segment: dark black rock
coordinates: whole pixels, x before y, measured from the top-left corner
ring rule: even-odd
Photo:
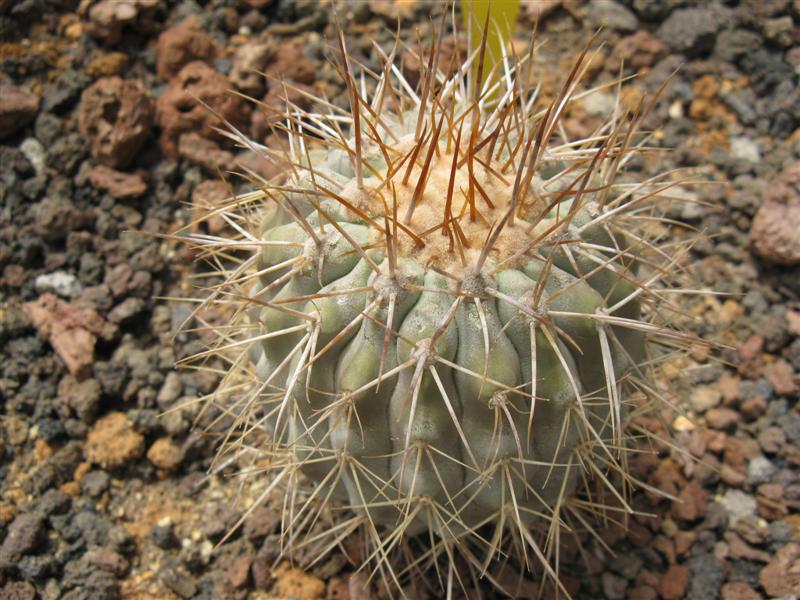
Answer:
[[[64,73],[54,82],[46,85],[43,94],[43,99],[42,110],[49,112],[54,112],[57,114],[62,114],[73,107],[83,90],[90,82],[89,77],[81,71],[73,70],[69,70]]]
[[[157,524],[150,530],[149,535],[150,539],[160,548],[166,550],[176,548],[179,546],[179,542],[173,531],[171,524],[165,525],[159,525]]]
[[[723,26],[728,17],[728,9],[712,5],[712,7],[685,8],[676,10],[669,15],[659,28],[657,32],[658,37],[674,51],[683,53],[689,57],[695,57],[708,52],[713,48],[716,34]]]
[[[176,594],[182,598],[190,598],[194,596],[197,590],[197,586],[194,578],[183,570],[177,563],[177,561],[172,561],[165,564],[158,574],[163,584]]]
[[[17,564],[17,571],[20,577],[28,581],[36,582],[41,580],[48,576],[55,574],[56,568],[55,562],[52,556],[46,555],[29,556],[25,556],[20,559]]]
[[[93,470],[86,474],[81,481],[81,489],[83,493],[93,498],[96,498],[100,496],[109,489],[110,481],[110,477],[105,471],[99,470]]]
[[[45,531],[43,516],[35,513],[24,513],[17,516],[9,525],[7,533],[0,550],[0,569],[7,569],[13,567],[23,556],[36,550],[43,539]]]

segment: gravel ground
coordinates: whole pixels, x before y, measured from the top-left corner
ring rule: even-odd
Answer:
[[[214,376],[174,370],[174,363],[204,347],[202,334],[172,334],[190,312],[189,305],[161,298],[191,295],[192,254],[158,237],[188,223],[228,189],[218,176],[236,160],[269,177],[271,166],[230,146],[215,130],[216,120],[191,99],[196,95],[257,139],[280,145],[268,132],[270,116],[226,92],[232,87],[280,109],[283,92],[248,71],[254,68],[322,92],[344,105],[341,85],[328,59],[333,30],[331,3],[303,0],[0,0],[0,399],[0,599],[227,598],[368,599],[382,595],[338,553],[306,571],[276,561],[280,513],[268,506],[256,510],[226,539],[257,491],[252,481],[240,488],[223,475],[207,478],[215,441],[201,433],[216,415],[200,413],[194,399],[214,389]],[[720,292],[687,302],[695,331],[727,346],[721,352],[698,349],[669,365],[689,378],[672,396],[686,411],[673,424],[675,444],[632,465],[638,477],[680,499],[674,502],[642,492],[628,531],[610,524],[562,565],[565,584],[578,598],[732,600],[797,597],[800,592],[800,233],[800,1],[600,0],[523,0],[519,40],[538,15],[543,46],[539,61],[546,92],[594,29],[605,24],[589,78],[598,85],[624,72],[640,76],[625,83],[622,98],[634,105],[678,69],[650,117],[656,145],[672,150],[633,166],[642,176],[677,167],[692,167],[700,179],[717,182],[678,190],[689,202],[671,212],[676,240],[697,229],[705,233],[687,262],[699,288]],[[342,2],[341,18],[351,53],[370,67],[379,63],[371,41],[389,45],[398,17],[404,39],[426,38],[440,4],[423,0]],[[601,93],[574,106],[564,126],[575,136],[592,129],[609,102]],[[404,55],[404,67],[413,77],[414,59]],[[533,583],[519,597],[536,596]],[[222,225],[211,220],[205,225],[212,233]]]

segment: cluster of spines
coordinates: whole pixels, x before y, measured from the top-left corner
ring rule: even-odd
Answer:
[[[288,180],[270,183],[246,172],[258,190],[231,200],[215,210],[238,236],[234,239],[200,235],[188,236],[216,266],[225,281],[210,288],[203,304],[232,311],[229,327],[213,326],[221,338],[218,345],[192,359],[201,366],[214,356],[226,362],[224,381],[211,400],[232,422],[220,453],[219,465],[250,457],[271,475],[261,500],[279,488],[284,490],[284,537],[287,547],[316,543],[330,551],[359,529],[368,537],[371,561],[386,580],[400,587],[417,575],[436,572],[449,595],[475,577],[487,577],[502,585],[494,572],[518,561],[531,569],[530,553],[558,586],[557,548],[563,532],[592,531],[590,517],[630,515],[629,489],[638,485],[625,466],[629,443],[621,384],[650,396],[659,396],[642,373],[651,367],[656,357],[633,361],[622,382],[618,380],[611,357],[614,330],[629,329],[667,346],[684,344],[686,336],[659,322],[657,310],[673,308],[658,287],[678,261],[633,227],[622,234],[631,243],[617,246],[619,224],[657,218],[652,200],[676,183],[655,178],[639,184],[615,184],[615,177],[628,158],[644,148],[644,139],[634,140],[643,115],[615,115],[588,139],[569,141],[560,121],[570,103],[576,99],[588,49],[582,52],[559,94],[544,110],[534,110],[538,97],[527,81],[534,54],[513,62],[504,54],[480,87],[487,59],[485,39],[449,80],[436,70],[443,28],[431,44],[418,94],[394,65],[397,46],[389,54],[381,74],[361,66],[361,80],[357,82],[339,29],[340,69],[350,101],[350,115],[319,98],[316,103],[329,107],[330,114],[304,111],[289,101],[278,130],[287,136],[290,151],[282,156],[233,131],[233,138],[288,168]],[[491,346],[486,314],[480,303],[484,294],[514,306],[527,317],[535,357],[535,339],[544,337],[562,363],[568,359],[557,349],[574,341],[554,322],[559,319],[589,318],[597,327],[605,376],[604,402],[609,402],[609,423],[596,424],[585,414],[577,415],[583,434],[574,457],[583,492],[572,498],[560,493],[549,514],[542,513],[543,531],[532,531],[514,496],[492,517],[470,525],[459,521],[454,499],[446,505],[424,501],[398,493],[412,462],[414,474],[428,448],[414,448],[407,436],[397,482],[377,480],[364,465],[341,454],[327,454],[318,446],[300,448],[287,445],[286,421],[293,387],[311,374],[312,366],[354,329],[370,319],[385,332],[379,371],[370,388],[398,375],[410,376],[413,391],[426,371],[447,397],[434,365],[461,368],[432,350],[459,310],[468,304],[483,325],[485,353]],[[467,277],[435,267],[454,298],[426,349],[410,344],[409,359],[385,369],[390,338],[402,339],[391,323],[402,290],[427,291],[425,283],[400,278],[398,239],[405,235],[421,248],[436,233],[448,237],[448,251],[459,260]],[[251,292],[255,281],[286,281],[300,269],[309,268],[322,278],[329,230],[383,279],[380,284],[266,300]],[[553,294],[544,301],[544,286],[557,253],[564,260],[594,263],[581,281],[610,270],[629,284],[630,292],[594,314],[552,309]],[[536,211],[543,226],[523,249],[497,262],[488,260],[497,241],[515,222],[543,164],[564,163],[562,189]],[[371,214],[341,195],[338,182],[314,167],[309,146],[322,140],[329,150],[342,152],[352,164],[357,187],[364,190],[364,176],[382,178],[371,198],[383,210]],[[423,232],[409,226],[424,189],[433,156],[452,150],[453,158],[442,223]],[[339,332],[321,343],[318,318],[297,308],[307,302],[344,294],[373,294],[373,299]],[[529,303],[518,301],[479,281],[480,293],[472,292],[470,285],[542,250],[541,273]],[[512,202],[499,222],[490,223],[484,240],[467,240],[459,222],[481,219],[481,207],[493,204],[473,173],[475,164],[512,188]],[[293,369],[282,387],[255,372],[246,352],[256,343],[283,336],[295,340],[284,359]],[[329,506],[343,471],[350,470],[354,481],[371,480],[384,501],[363,500],[362,510],[338,522],[319,507]],[[311,243],[263,240],[256,224],[266,209],[282,211],[306,233]],[[391,144],[397,138],[383,109],[389,104],[395,118],[414,118],[414,146],[399,157]],[[406,530],[422,510],[435,527],[429,527],[428,548],[410,558]],[[359,242],[334,218],[337,211],[361,220],[382,234],[379,242]],[[267,308],[287,316],[288,327],[260,335],[251,314]],[[281,246],[304,250],[277,263],[258,269],[260,251]],[[469,177],[461,212],[454,212],[454,172],[466,166]],[[491,399],[498,419],[515,429],[512,407],[502,393]],[[370,517],[385,505],[401,516],[388,533]],[[648,306],[652,322],[618,315],[634,299]],[[351,399],[340,398],[319,414],[307,414],[309,432]],[[399,215],[395,176],[414,187],[404,213]],[[491,466],[502,470],[511,494],[519,475],[508,462]],[[384,174],[366,159],[366,147],[377,149],[387,166]],[[605,241],[589,244],[579,236],[593,227],[607,232]],[[596,482],[616,498],[617,508],[604,505],[594,493]],[[302,469],[322,469],[319,485],[305,487]],[[582,223],[576,220],[589,196],[598,212]],[[453,414],[454,433],[465,449],[471,448],[465,432]],[[641,282],[629,269],[633,263],[644,264],[651,275]],[[598,402],[569,381],[583,407]],[[531,365],[531,417],[536,397],[536,360]],[[310,211],[301,210],[291,199],[294,193],[311,200]],[[376,80],[372,102],[367,99],[366,77]],[[519,452],[531,433],[523,430],[516,435]],[[386,255],[385,270],[374,259],[374,249]],[[271,436],[263,434],[268,421],[273,429]],[[486,379],[486,374],[474,371],[469,376]],[[468,574],[460,573],[456,565],[467,565]],[[476,62],[477,78],[469,77]]]

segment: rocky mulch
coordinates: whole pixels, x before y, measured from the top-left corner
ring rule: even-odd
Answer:
[[[191,309],[160,297],[191,294],[186,275],[196,269],[191,254],[159,238],[198,217],[228,188],[219,176],[238,162],[269,178],[273,167],[219,135],[217,118],[195,101],[197,97],[228,121],[270,146],[282,143],[269,128],[286,101],[280,79],[347,104],[335,71],[326,57],[333,31],[331,5],[313,0],[21,0],[0,2],[0,399],[0,598],[371,598],[378,592],[338,553],[307,571],[278,562],[280,514],[268,506],[245,512],[258,490],[233,486],[226,476],[205,477],[213,457],[213,440],[199,433],[219,415],[200,412],[195,399],[215,389],[214,375],[175,371],[175,362],[203,348],[203,334],[173,334]],[[632,462],[636,476],[676,498],[672,501],[644,492],[636,495],[627,533],[611,522],[562,565],[565,583],[577,598],[732,600],[794,597],[800,593],[800,184],[800,3],[796,0],[619,0],[523,0],[520,32],[540,20],[541,72],[550,83],[597,26],[604,44],[592,63],[590,78],[599,85],[623,73],[639,75],[624,84],[623,101],[634,107],[677,71],[649,118],[655,146],[672,149],[631,165],[644,177],[677,167],[695,167],[698,178],[718,184],[686,186],[675,192],[685,201],[670,211],[674,239],[703,231],[685,264],[698,288],[719,292],[687,302],[694,330],[723,344],[719,352],[699,348],[668,366],[688,379],[669,392],[685,412],[671,423],[676,443]],[[351,53],[370,68],[381,62],[371,43],[390,45],[397,18],[409,43],[429,34],[440,3],[424,0],[345,2],[341,16]],[[564,126],[572,136],[588,131],[614,107],[608,94],[595,94],[573,107]],[[420,64],[406,52],[401,65],[412,81]],[[228,92],[232,87],[265,104],[264,111]],[[449,37],[441,59],[450,53],[464,41]]]

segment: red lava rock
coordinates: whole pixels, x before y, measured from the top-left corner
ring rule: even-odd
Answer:
[[[267,80],[263,74],[271,58],[276,52],[275,44],[270,40],[256,40],[244,44],[237,49],[232,62],[232,67],[229,76],[230,81],[241,91],[254,97],[263,95],[267,85]]]
[[[327,582],[326,596],[326,600],[352,600],[349,591],[347,579],[342,577],[333,577]]]
[[[754,420],[764,415],[767,409],[767,403],[763,395],[757,394],[743,402],[740,407],[740,412],[749,419]]]
[[[264,71],[268,78],[270,87],[274,85],[273,81],[285,80],[297,83],[312,84],[317,78],[317,68],[314,62],[305,57],[301,44],[287,41],[279,45]]]
[[[722,394],[723,404],[728,406],[737,401],[741,398],[740,379],[736,376],[725,374],[719,380],[717,385],[720,392]]]
[[[89,21],[86,25],[87,32],[94,37],[102,39],[111,44],[116,44],[121,40],[123,28],[136,26],[140,30],[150,22],[159,4],[159,0],[101,0],[91,4],[88,10]],[[82,2],[79,12],[84,15],[87,13]]]
[[[746,481],[746,474],[741,469],[737,470],[727,464],[723,464],[720,469],[720,478],[723,482],[732,487],[741,487]]]
[[[708,494],[699,483],[692,481],[683,488],[678,497],[679,501],[672,504],[672,513],[676,519],[687,521],[694,521],[704,516],[706,507],[708,503]]]
[[[785,490],[782,485],[775,483],[760,484],[757,490],[757,506],[759,515],[764,518],[771,521],[784,518],[788,514],[789,510],[785,497]]]
[[[2,101],[0,105],[0,139],[8,137],[15,133],[30,123],[38,113],[40,101],[39,97],[25,87],[4,84],[0,86],[0,97]]]
[[[659,552],[666,559],[668,564],[674,564],[676,561],[676,553],[674,543],[669,539],[662,535],[658,535],[653,542],[653,548]]]
[[[212,235],[219,235],[227,225],[224,220],[219,214],[211,214],[218,207],[224,203],[226,199],[230,197],[232,191],[224,181],[216,180],[207,180],[197,184],[192,193],[193,220],[196,224],[194,230],[201,230]]]
[[[772,454],[778,453],[786,442],[786,436],[782,429],[775,426],[771,426],[760,432],[757,439],[760,446],[764,452]]]
[[[253,581],[253,587],[258,590],[268,590],[272,588],[275,580],[271,570],[271,562],[265,558],[259,557],[255,557],[252,562],[251,567],[251,574]]]
[[[243,533],[246,538],[255,544],[259,543],[268,535],[273,532],[276,527],[280,522],[280,514],[274,510],[266,507],[256,507],[245,520],[243,528]]]
[[[620,61],[624,61],[625,66],[637,71],[650,67],[666,55],[668,50],[666,46],[656,37],[647,31],[640,30],[632,34],[621,38],[613,50],[608,67],[611,72],[616,72],[619,68]]]
[[[144,194],[147,190],[147,185],[140,175],[124,173],[103,165],[99,165],[92,168],[89,174],[89,181],[94,188],[107,192],[115,199],[129,199],[136,198]]]
[[[0,592],[0,600],[35,600],[36,596],[36,589],[30,582],[16,581],[7,582]]]
[[[179,72],[185,65],[197,60],[211,63],[219,55],[220,50],[214,39],[203,30],[200,22],[196,15],[190,15],[178,24],[163,31],[158,38],[157,47],[157,74],[164,79],[169,79]]]
[[[311,107],[311,101],[307,94],[315,92],[313,88],[304,84],[289,84],[285,86],[275,83],[254,112],[251,127],[251,136],[258,141],[265,140],[272,132],[272,126],[285,120],[284,116],[287,110],[287,99],[291,107],[307,110]]]
[[[87,436],[84,451],[87,460],[104,468],[114,468],[119,467],[141,456],[144,450],[144,437],[134,430],[133,426],[124,413],[112,412],[99,419]]]
[[[769,597],[779,597],[800,594],[800,544],[790,543],[778,550],[768,565],[759,572],[759,581]]]
[[[762,596],[751,588],[746,582],[739,581],[725,584],[721,589],[721,600],[761,600]]]
[[[227,574],[228,580],[235,589],[241,589],[246,587],[248,583],[250,569],[253,562],[253,557],[248,555],[243,555],[238,557],[228,569]]]
[[[45,293],[36,300],[23,305],[23,310],[31,320],[41,336],[46,337],[71,374],[80,379],[88,375],[94,362],[93,353],[97,336],[106,339],[112,338],[116,330],[114,326],[108,323],[94,310],[87,308],[77,308],[49,293]]]
[[[724,535],[724,540],[728,543],[730,556],[733,560],[743,559],[766,563],[770,561],[770,557],[769,553],[754,548],[750,546],[738,535],[734,532],[728,530]]]
[[[118,577],[122,577],[127,573],[129,566],[128,561],[121,555],[108,548],[101,548],[88,551],[86,557],[89,562],[100,569],[112,573]]]
[[[468,54],[468,49],[466,36],[457,36],[449,35],[443,38],[437,64],[438,70],[450,77],[460,68]],[[418,49],[404,51],[401,58],[401,71],[411,86],[416,88],[419,82],[422,67],[418,53]],[[427,53],[423,58],[424,68],[427,68],[428,60]]]
[[[721,430],[725,430],[731,427],[737,423],[739,419],[739,413],[734,410],[726,408],[712,408],[705,413],[705,418],[710,428]]]
[[[693,531],[678,531],[674,537],[675,551],[678,556],[686,556],[691,548],[696,538],[696,533]]]
[[[348,591],[350,600],[370,600],[374,597],[371,584],[366,573],[359,571],[350,575],[348,579]]]
[[[147,138],[153,125],[155,110],[144,83],[139,80],[124,80],[117,76],[101,78],[83,92],[79,112],[79,130],[90,140],[92,156],[103,165],[123,169],[131,163]]]
[[[180,134],[178,146],[178,152],[180,157],[185,159],[189,162],[202,168],[210,175],[217,175],[231,169],[234,165],[234,155],[230,152],[221,148],[214,142],[205,138],[194,132]]]
[[[762,336],[754,335],[738,346],[740,364],[738,368],[740,373],[744,376],[750,379],[755,379],[760,376],[762,369],[762,356],[764,345],[764,340]]]
[[[628,600],[658,600],[658,592],[654,588],[647,586],[638,586],[628,590],[628,594],[627,596]]]
[[[228,80],[220,73],[201,61],[194,61],[183,67],[176,77],[172,79],[166,91],[158,100],[156,105],[158,120],[162,129],[161,148],[170,159],[178,158],[178,144],[181,133],[196,132],[203,137],[220,141],[226,139],[214,130],[225,125],[219,119],[226,119],[237,128],[241,128],[248,118],[248,107],[243,99],[230,92]],[[208,105],[215,114],[199,103],[197,99]]]
[[[250,170],[269,181],[285,177],[286,173],[279,164],[253,151],[247,151],[237,155],[236,162],[237,164]],[[273,144],[267,143],[267,147]],[[277,136],[269,136],[272,138]]]
[[[800,337],[800,312],[792,310],[787,310],[786,314],[786,318],[788,323],[788,330],[792,335]]]
[[[660,581],[658,587],[659,593],[664,600],[679,600],[684,598],[688,581],[688,568],[682,565],[671,565]]]
[[[794,371],[791,365],[785,360],[780,359],[775,362],[768,365],[765,370],[767,378],[772,386],[776,394],[783,396],[788,396],[794,394],[798,388]],[[798,204],[798,210],[800,210],[800,204]]]
[[[741,438],[727,437],[723,457],[724,462],[720,472],[721,478],[729,485],[736,487],[740,486],[745,482],[746,478],[747,464],[748,460],[760,455],[760,448],[755,440],[748,438]]]
[[[800,263],[800,209],[800,160],[788,166],[767,186],[759,208],[754,218],[750,234],[751,245],[756,254],[768,262],[788,266]]]

